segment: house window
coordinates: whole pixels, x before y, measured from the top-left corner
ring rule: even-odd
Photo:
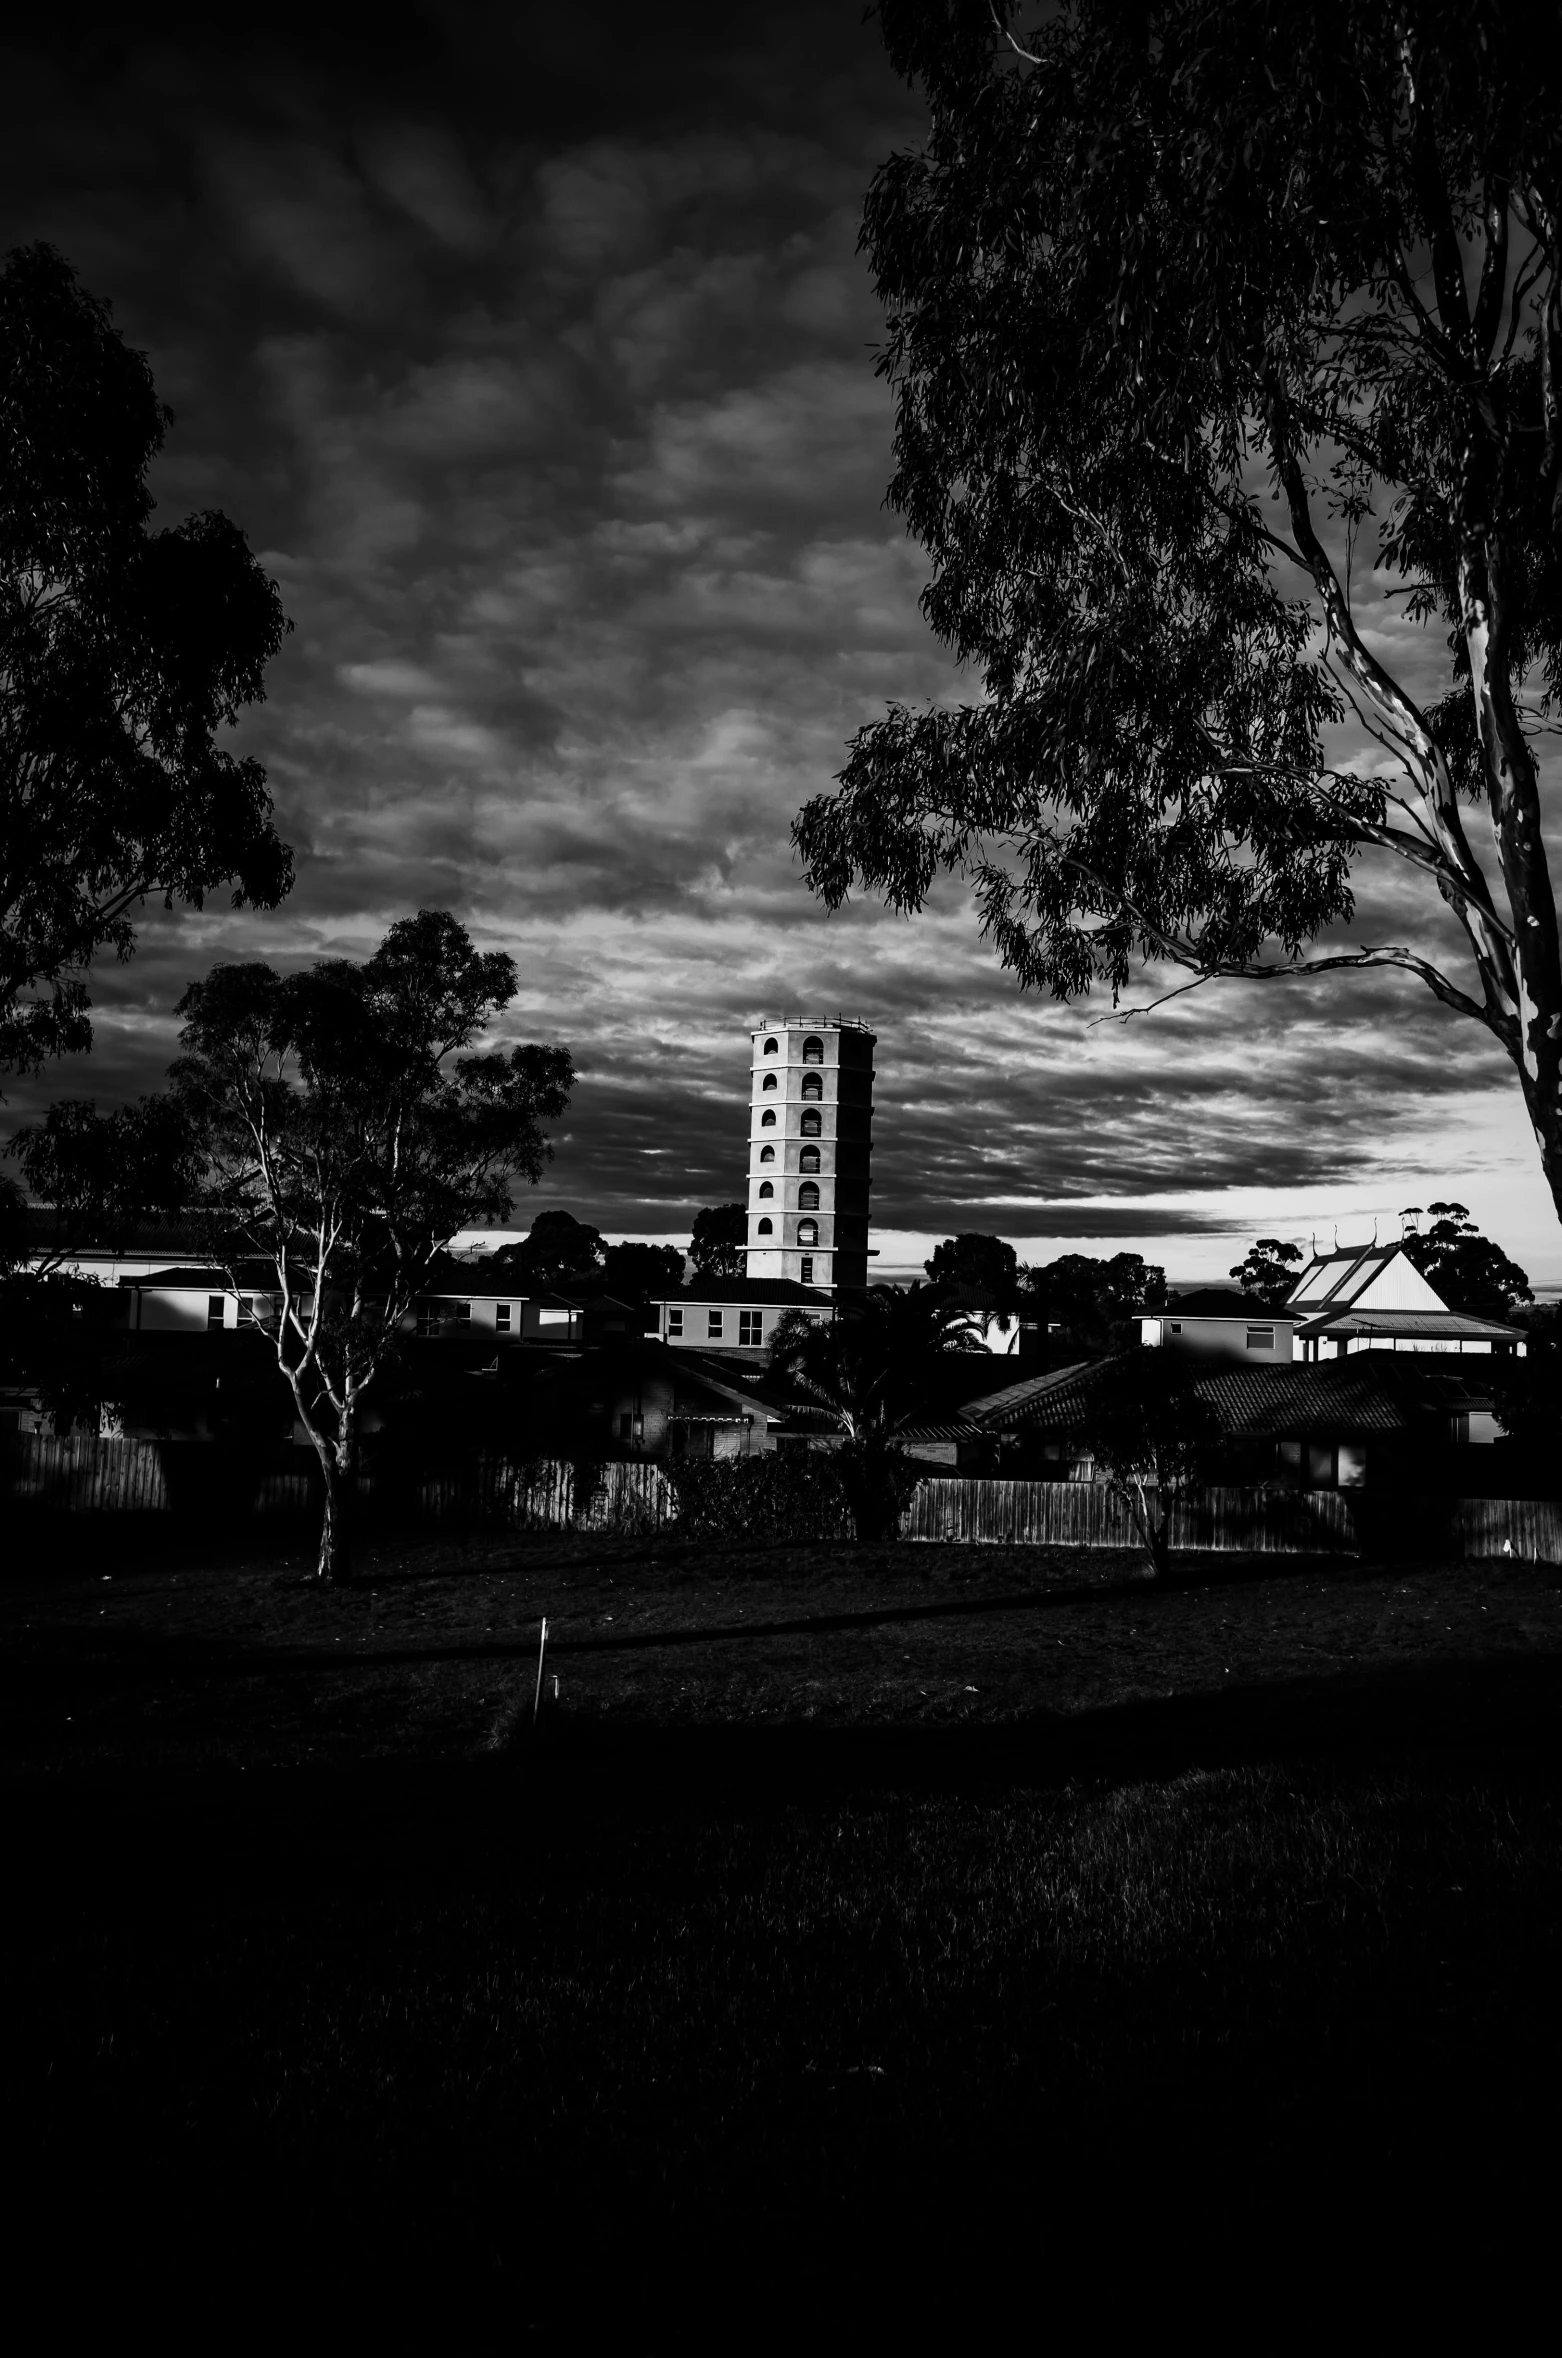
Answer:
[[[821,1169],[819,1148],[810,1146],[802,1149],[799,1160],[799,1170],[804,1173],[817,1173]]]
[[[724,1313],[719,1309],[711,1309],[708,1313],[708,1339],[719,1340],[723,1335]]]
[[[776,1123],[776,1114],[774,1109],[766,1109],[761,1118],[761,1126],[767,1128],[774,1127]]]
[[[765,1041],[763,1053],[767,1056],[775,1056],[778,1052],[778,1042],[774,1037]]]
[[[512,1305],[508,1302],[498,1302],[495,1306],[495,1332],[504,1333],[510,1332],[512,1320]]]
[[[758,1347],[762,1340],[762,1313],[758,1310],[742,1310],[739,1314],[739,1344],[746,1347]]]
[[[814,1182],[805,1182],[799,1189],[798,1203],[801,1210],[818,1210],[820,1203],[820,1189]]]
[[[797,1240],[799,1246],[815,1246],[818,1241],[818,1231],[817,1222],[810,1220],[803,1220],[798,1223]]]
[[[802,1059],[805,1064],[823,1065],[824,1057],[823,1041],[820,1037],[811,1035],[804,1039],[802,1050]]]
[[[1271,1327],[1261,1327],[1249,1326],[1246,1331],[1246,1348],[1250,1351],[1272,1351],[1275,1346],[1275,1329]]]
[[[773,1234],[773,1222],[768,1218],[760,1218],[756,1233],[761,1236],[769,1236]]]
[[[669,1306],[667,1313],[667,1332],[669,1337],[681,1337],[684,1330],[684,1314],[682,1306]]]
[[[225,1324],[225,1313],[226,1297],[222,1295],[208,1296],[207,1327],[211,1330],[221,1330]]]
[[[456,1323],[466,1326],[470,1324],[472,1306],[470,1301],[458,1301],[449,1304],[449,1314]]]
[[[776,1090],[778,1086],[778,1078],[776,1072],[766,1072],[762,1084],[762,1089],[766,1092],[771,1092]]]
[[[758,1191],[760,1200],[772,1199],[774,1195],[774,1186],[769,1180],[761,1182]]]
[[[822,1117],[818,1111],[810,1109],[803,1113],[800,1127],[801,1135],[805,1138],[818,1138],[822,1131]]]
[[[814,1266],[812,1258],[806,1256],[801,1260],[800,1269],[800,1282],[806,1285],[812,1285],[814,1281]]]
[[[1169,1331],[1173,1334],[1181,1334],[1182,1330],[1182,1323],[1179,1321],[1171,1321],[1169,1324]]]
[[[804,1100],[822,1100],[823,1091],[822,1078],[818,1073],[807,1073],[803,1080],[801,1094]]]
[[[420,1300],[416,1307],[416,1327],[419,1335],[427,1336],[435,1332],[438,1316],[437,1304],[429,1300]]]
[[[773,1145],[767,1144],[761,1148],[759,1159],[762,1164],[772,1163],[775,1159],[775,1149]]]

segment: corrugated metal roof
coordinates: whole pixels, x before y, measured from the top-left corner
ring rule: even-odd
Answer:
[[[1357,1334],[1396,1337],[1455,1340],[1525,1340],[1525,1329],[1465,1312],[1379,1309],[1340,1309],[1307,1319],[1297,1330],[1298,1342],[1326,1334],[1338,1336]]]

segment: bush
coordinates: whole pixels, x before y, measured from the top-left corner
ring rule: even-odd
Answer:
[[[853,1538],[855,1526],[839,1474],[830,1458],[818,1453],[788,1453],[722,1462],[676,1460],[665,1469],[678,1501],[679,1523],[684,1534],[697,1539],[762,1539],[799,1542]]]

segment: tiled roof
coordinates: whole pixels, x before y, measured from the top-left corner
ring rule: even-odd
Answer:
[[[1076,1363],[966,1402],[965,1415],[986,1431],[1021,1425],[1030,1430],[1066,1427],[1077,1415],[1082,1394],[1097,1372],[1108,1360]]]
[[[1244,1367],[1201,1379],[1195,1389],[1216,1411],[1230,1436],[1243,1438],[1278,1438],[1406,1430],[1412,1419],[1381,1370],[1348,1361],[1324,1366]]]
[[[986,1437],[983,1428],[964,1420],[944,1423],[929,1423],[903,1429],[896,1438],[908,1443],[923,1442],[956,1442],[975,1441]]]

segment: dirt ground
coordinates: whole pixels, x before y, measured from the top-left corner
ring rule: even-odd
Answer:
[[[1011,1726],[1157,1702],[1275,1697],[1304,1685],[1530,1662],[1562,1647],[1562,1583],[1555,1568],[1504,1562],[1413,1565],[1186,1558],[1166,1587],[1150,1582],[1139,1559],[1108,1552],[911,1545],[735,1548],[550,1535],[373,1541],[362,1550],[352,1588],[324,1591],[311,1579],[309,1548],[214,1558],[186,1540],[110,1549],[113,1533],[73,1557],[23,1533],[0,1591],[5,1760],[12,1776],[96,1775],[113,1765],[467,1758],[505,1743],[531,1717],[541,1617],[549,1621],[546,1695],[558,1680],[557,1735],[748,1725],[899,1729]]]

